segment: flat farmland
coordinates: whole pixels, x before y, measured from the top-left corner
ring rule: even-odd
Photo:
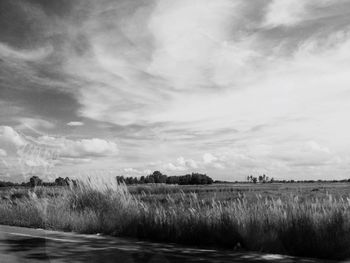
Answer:
[[[114,182],[86,182],[72,188],[64,187],[6,188],[0,191],[0,224],[5,224],[86,233],[101,233],[114,236],[129,237],[167,243],[176,243],[197,246],[225,248],[235,251],[254,251],[339,260],[350,257],[350,183],[313,183],[217,184],[198,186],[189,186],[150,184],[128,186]]]
[[[129,191],[136,196],[144,196],[151,199],[151,197],[155,198],[164,199],[168,194],[174,196],[178,195],[195,193],[200,199],[207,200],[216,199],[214,200],[226,201],[235,200],[243,196],[250,199],[253,199],[257,197],[287,199],[291,196],[297,197],[301,200],[305,200],[317,198],[329,198],[330,196],[340,198],[340,197],[345,198],[350,196],[350,183],[334,182],[316,182],[312,183],[264,183],[260,184],[246,183],[233,183],[205,185],[155,185],[136,185],[128,186]]]

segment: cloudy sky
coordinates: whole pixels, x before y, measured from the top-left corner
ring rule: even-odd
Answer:
[[[76,174],[93,173],[140,176],[156,169],[168,174],[183,174],[189,172],[205,172],[214,179],[241,180],[250,174],[257,175],[263,173],[279,179],[319,179],[348,178],[350,169],[350,2],[346,0],[261,0],[257,1],[235,0],[102,0],[98,1],[78,0],[0,0],[0,178],[22,180],[24,174],[38,173],[48,177],[63,175],[72,177]]]

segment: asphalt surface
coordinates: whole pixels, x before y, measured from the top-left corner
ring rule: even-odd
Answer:
[[[97,262],[148,263],[189,262],[267,262],[280,262],[284,263],[295,262],[311,263],[316,262],[335,262],[333,261],[324,261],[312,259],[302,259],[279,255],[240,252],[222,251],[218,250],[190,248],[171,244],[163,244],[146,242],[133,239],[118,238],[95,235],[83,235],[79,234],[18,227],[6,226],[0,225],[0,263],[47,262]]]

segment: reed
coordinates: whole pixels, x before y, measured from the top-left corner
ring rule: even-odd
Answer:
[[[101,233],[118,236],[126,236],[165,242],[173,242],[191,245],[212,246],[234,249],[241,249],[329,259],[343,259],[350,256],[350,196],[336,196],[329,194],[305,198],[296,192],[283,197],[267,194],[248,195],[239,193],[234,199],[222,200],[214,198],[200,198],[198,194],[185,192],[180,189],[176,192],[173,188],[169,190],[157,186],[158,196],[144,189],[132,195],[126,185],[111,181],[90,178],[74,188],[36,188],[32,190],[13,190],[6,198],[3,194],[0,203],[0,223],[13,225],[35,227],[84,233]]]

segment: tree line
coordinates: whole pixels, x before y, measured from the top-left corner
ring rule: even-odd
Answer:
[[[265,174],[257,176],[251,175],[247,176],[247,181],[236,181],[232,182],[226,181],[221,181],[217,180],[215,181],[211,178],[205,174],[195,173],[177,176],[168,176],[163,174],[159,171],[155,171],[151,174],[146,176],[141,176],[140,178],[132,177],[116,176],[116,182],[128,184],[126,185],[139,184],[160,183],[167,184],[190,185],[201,185],[217,183],[217,184],[228,183],[232,184],[233,183],[332,183],[345,182],[350,183],[350,179],[332,180],[278,180],[271,177],[266,176]],[[24,187],[47,186],[77,186],[77,180],[71,179],[68,177],[64,178],[60,177],[56,178],[53,182],[46,182],[41,179],[37,176],[31,176],[28,182],[16,183],[8,181],[0,181],[0,187],[13,187],[20,186]]]
[[[151,174],[146,176],[142,176],[139,178],[135,177],[131,177],[117,176],[116,179],[118,183],[124,183],[128,185],[135,184],[159,183],[170,184],[188,185],[203,184],[212,184],[213,182],[212,178],[211,178],[205,174],[196,173],[188,174],[181,176],[168,176],[158,171],[155,171]],[[60,177],[56,178],[54,182],[46,182],[41,179],[37,176],[31,176],[28,182],[17,183],[6,181],[0,181],[0,187],[11,187],[20,186],[24,187],[47,186],[77,186],[77,180],[71,179],[68,177],[64,178]]]
[[[19,186],[26,187],[45,186],[75,186],[77,185],[77,181],[68,177],[64,178],[60,177],[56,178],[54,182],[45,182],[37,176],[31,176],[28,182],[16,183],[8,181],[0,181],[0,187],[12,187]]]
[[[288,180],[282,179],[284,180],[280,180],[274,179],[272,176],[271,178],[264,174],[261,175],[257,176],[255,176],[251,175],[247,176],[247,182],[250,183],[327,183],[350,182],[350,179],[332,180],[320,180],[322,179],[316,180],[294,180],[292,179]],[[243,183],[237,181],[234,183]]]
[[[205,174],[195,173],[178,176],[168,176],[164,174],[163,174],[159,171],[155,171],[151,174],[146,176],[142,176],[139,178],[135,177],[131,177],[117,176],[116,178],[118,182],[122,182],[129,185],[134,184],[160,183],[169,184],[188,185],[211,184],[215,181],[211,178]]]

